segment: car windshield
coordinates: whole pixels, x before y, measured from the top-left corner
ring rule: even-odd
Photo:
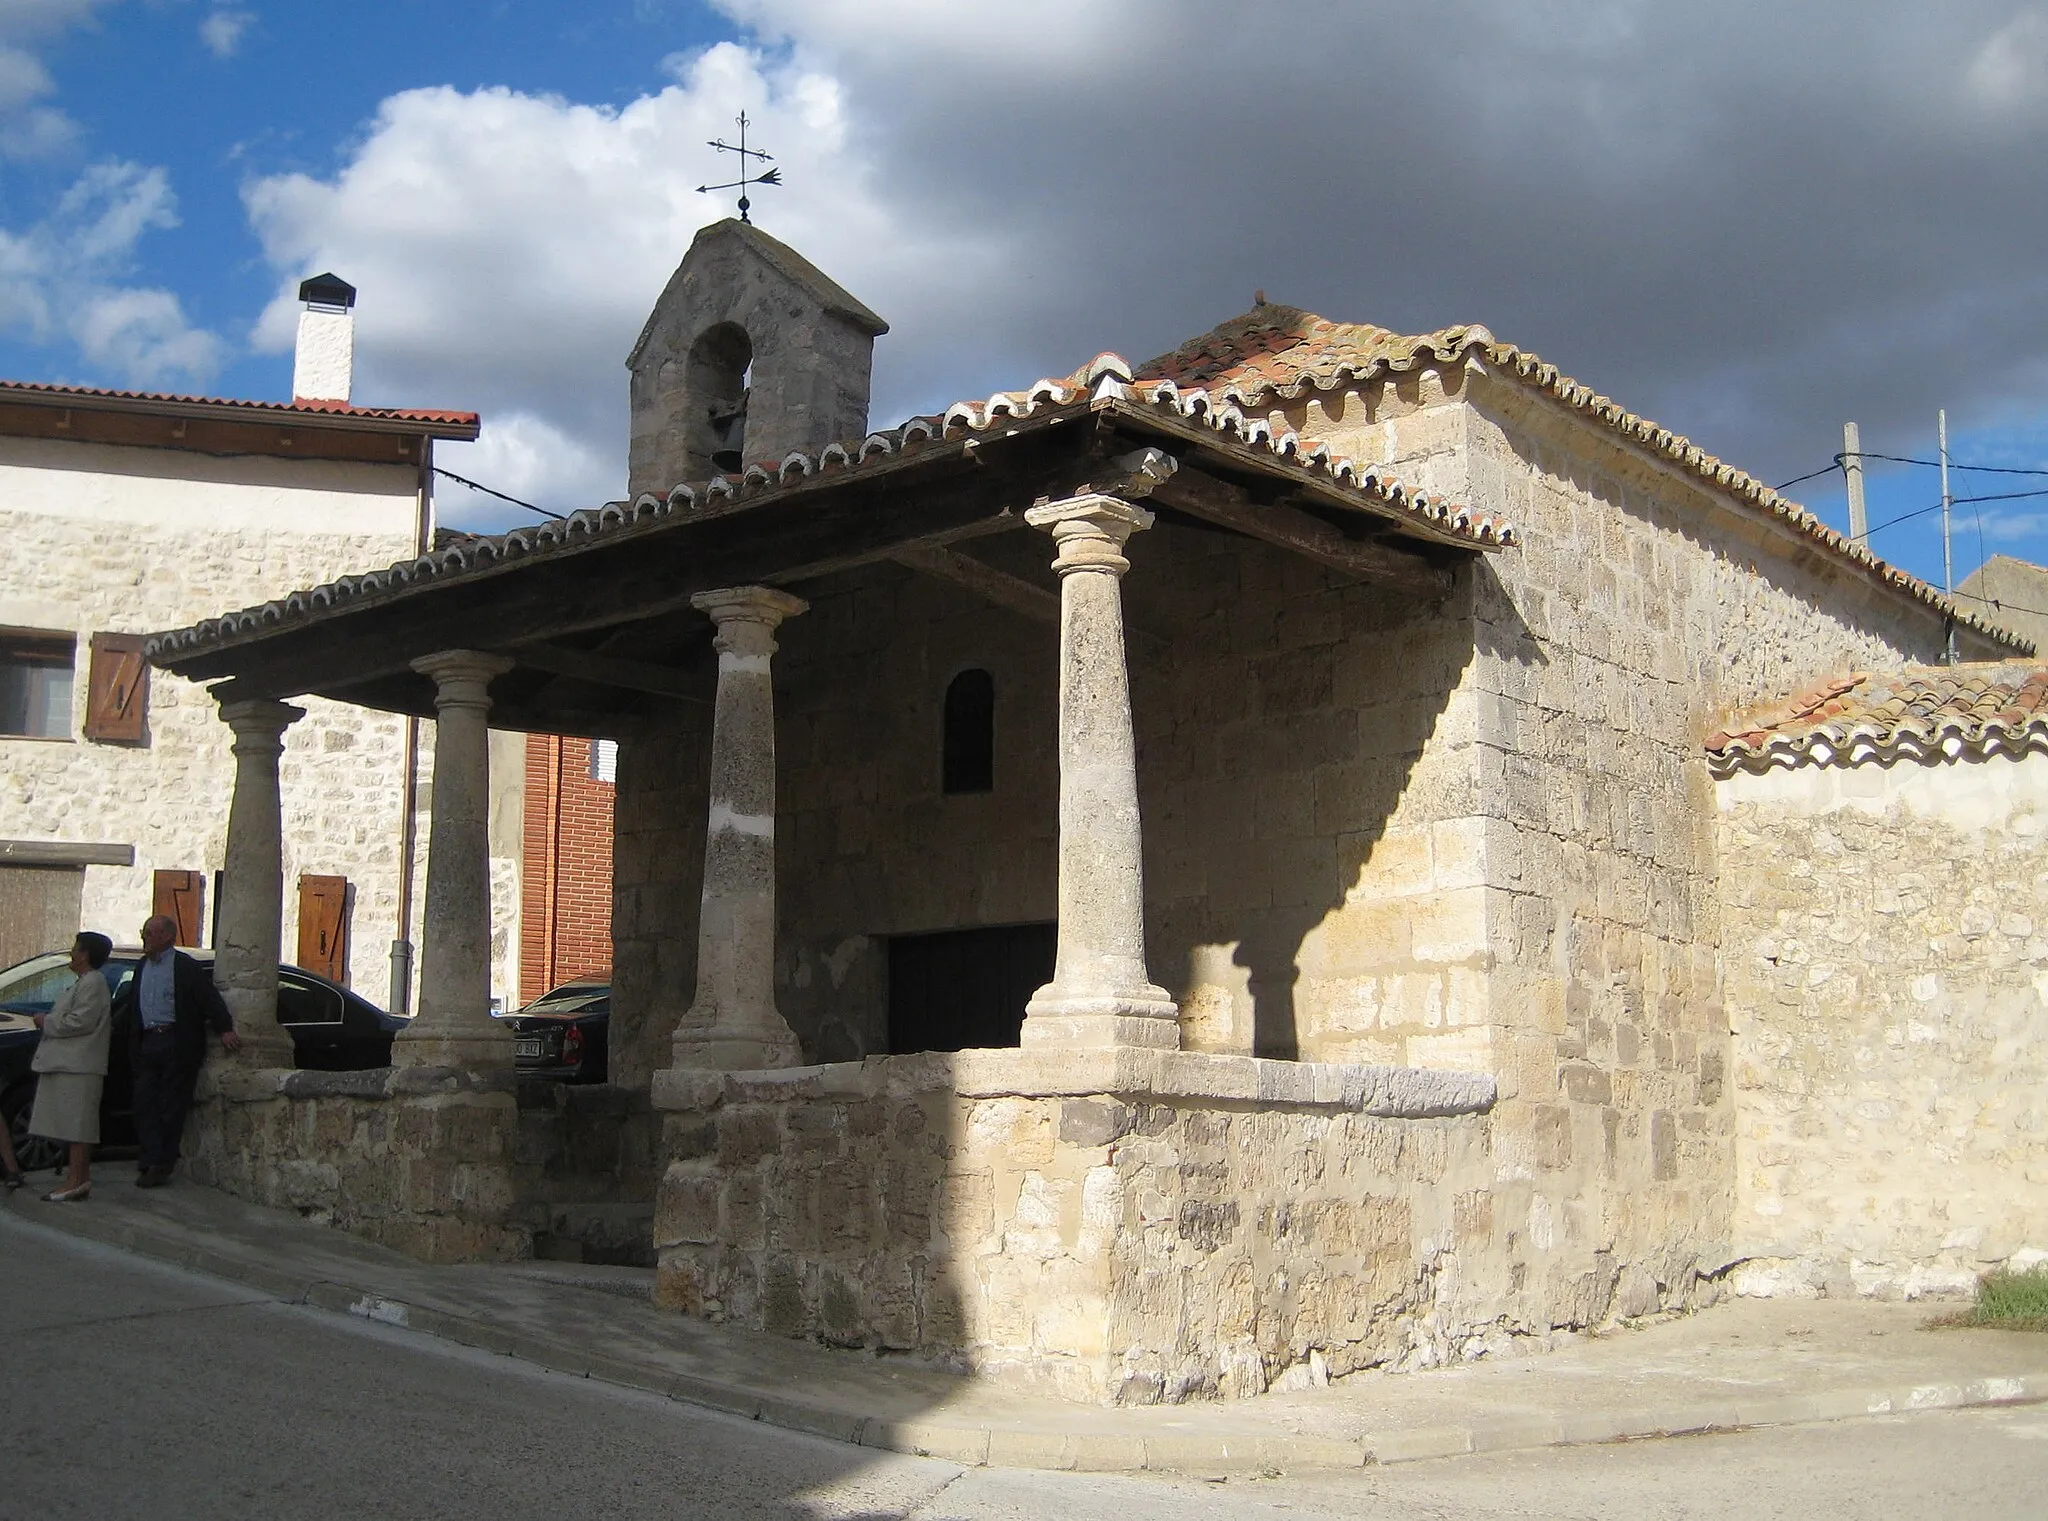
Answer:
[[[47,1012],[57,997],[76,980],[69,967],[69,954],[52,952],[37,956],[0,972],[0,1008],[16,1012]]]
[[[532,1014],[558,1014],[577,1011],[608,998],[610,985],[603,983],[579,983],[562,986],[550,991],[518,1012]]]

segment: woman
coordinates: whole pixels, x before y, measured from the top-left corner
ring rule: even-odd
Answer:
[[[69,1143],[69,1164],[64,1186],[43,1196],[49,1202],[81,1202],[90,1196],[90,1157],[99,1137],[100,1098],[108,1063],[111,1033],[110,990],[102,972],[113,946],[106,935],[81,931],[71,951],[70,966],[79,979],[56,999],[48,1014],[35,1017],[43,1035],[31,1064],[39,1076],[29,1128],[32,1134]]]

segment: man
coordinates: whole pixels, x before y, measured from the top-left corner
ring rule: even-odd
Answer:
[[[223,1050],[233,1053],[242,1045],[231,1015],[213,982],[210,969],[175,948],[176,921],[164,915],[147,919],[141,930],[144,957],[112,1005],[117,1027],[127,1031],[134,1081],[133,1107],[140,1152],[139,1187],[159,1187],[169,1181],[178,1158],[184,1122],[205,1055],[208,1028],[219,1033]]]

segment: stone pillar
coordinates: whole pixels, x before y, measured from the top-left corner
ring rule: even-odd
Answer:
[[[1152,513],[1114,497],[1089,494],[1029,509],[1026,521],[1053,534],[1059,549],[1052,566],[1061,578],[1059,738],[1060,796],[1057,957],[1054,978],[1028,1003],[1021,1040],[1025,1046],[1178,1048],[1178,1009],[1170,997],[1148,977],[1144,953],[1142,843],[1119,580],[1130,567],[1121,550],[1131,534],[1152,525]]]
[[[714,620],[719,664],[713,730],[695,998],[673,1035],[673,1065],[678,1068],[745,1070],[798,1065],[800,1045],[776,1006],[774,990],[776,774],[771,656],[777,648],[773,633],[783,620],[806,611],[807,602],[778,590],[752,586],[704,592],[691,601]]]
[[[515,663],[504,656],[454,649],[416,659],[411,666],[436,681],[436,730],[417,1014],[393,1044],[393,1065],[457,1067],[479,1072],[512,1067],[512,1040],[504,1025],[490,1015],[491,899],[489,873],[488,683]]]
[[[214,690],[222,719],[231,727],[236,765],[215,934],[214,976],[243,1042],[239,1060],[254,1067],[293,1068],[295,1050],[288,1032],[277,1023],[278,974],[283,916],[283,839],[279,760],[283,750],[283,731],[306,711],[280,701],[235,696],[230,682]]]

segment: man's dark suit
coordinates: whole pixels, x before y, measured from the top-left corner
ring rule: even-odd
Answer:
[[[184,1121],[205,1056],[209,1029],[220,1034],[234,1029],[232,1017],[213,981],[211,969],[181,951],[172,950],[174,1022],[167,1032],[144,1031],[140,1013],[141,963],[114,1000],[112,1009],[117,1034],[128,1041],[134,1077],[134,1115],[142,1167],[168,1175],[178,1159]]]

